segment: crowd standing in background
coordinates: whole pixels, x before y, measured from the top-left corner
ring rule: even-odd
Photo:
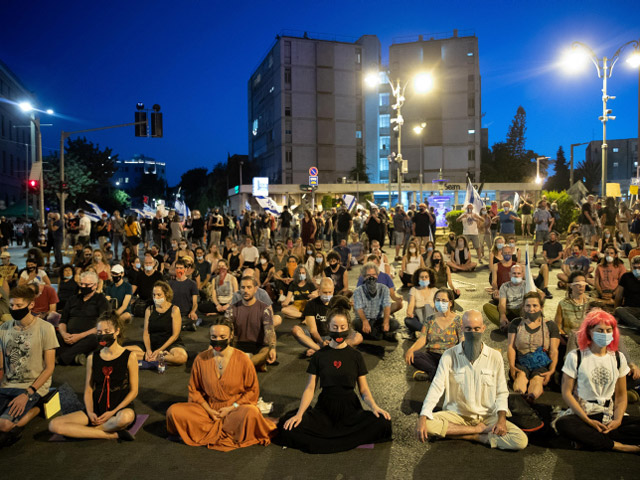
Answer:
[[[128,428],[136,421],[135,400],[144,383],[139,381],[139,369],[162,370],[187,363],[188,353],[182,338],[193,333],[207,337],[210,348],[198,354],[191,368],[187,401],[174,404],[166,411],[167,432],[184,443],[222,451],[271,442],[313,453],[333,453],[364,444],[391,440],[393,419],[368,388],[366,367],[358,346],[364,342],[397,342],[400,331],[414,342],[404,356],[415,381],[431,382],[414,431],[418,439],[453,438],[476,441],[499,449],[520,450],[527,446],[529,430],[521,414],[510,417],[511,402],[524,399],[530,411],[547,388],[560,390],[565,403],[553,423],[556,432],[586,449],[640,452],[640,418],[624,415],[628,402],[637,402],[640,369],[626,351],[619,326],[640,329],[640,205],[589,196],[566,231],[557,230],[561,217],[556,204],[525,195],[516,212],[509,201],[481,206],[465,205],[448,233],[437,230],[435,210],[427,202],[397,207],[348,210],[343,206],[321,211],[284,207],[280,213],[246,210],[236,215],[217,208],[187,216],[159,209],[151,219],[116,211],[93,219],[85,212],[49,213],[44,226],[28,220],[0,218],[0,341],[2,377],[0,385],[0,446],[14,444],[55,381],[55,364],[87,369],[82,410],[52,419],[48,429],[65,437],[135,440]],[[308,357],[308,382],[297,409],[276,420],[266,416],[270,408],[259,398],[258,373],[277,367],[278,338],[285,318],[294,324],[291,333],[301,345],[300,373]],[[483,310],[463,310],[458,303],[471,271],[487,269],[486,294]],[[482,342],[483,331],[494,324],[503,339],[505,355]],[[129,342],[123,331],[135,319],[142,320],[142,342]],[[548,287],[555,282],[564,295],[555,312],[545,311],[545,300],[554,297]],[[7,247],[25,247],[27,267],[18,270]],[[517,230],[533,243],[533,256],[517,238]],[[355,285],[349,282],[349,272],[355,270],[359,277]],[[442,411],[433,410],[444,395]],[[316,387],[322,391],[312,407]],[[395,317],[406,306],[406,318]]]

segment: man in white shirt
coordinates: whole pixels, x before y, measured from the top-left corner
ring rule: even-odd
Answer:
[[[420,441],[425,442],[429,436],[469,440],[489,445],[493,448],[512,450],[522,450],[529,444],[526,434],[515,425],[506,420],[508,413],[508,390],[504,370],[504,364],[501,354],[482,342],[482,335],[486,327],[479,311],[471,310],[463,314],[464,341],[446,351],[442,356],[436,373],[423,404],[418,421],[417,432]],[[445,396],[442,411],[433,413],[433,410],[444,392]]]
[[[79,223],[78,242],[83,245],[90,245],[91,223],[89,217],[87,217],[81,208],[78,213],[80,219]]]
[[[483,263],[483,247],[479,240],[478,224],[483,222],[483,218],[473,212],[473,205],[469,204],[465,206],[466,212],[458,217],[457,221],[463,223],[463,234],[465,237],[475,248],[479,263]]]
[[[259,252],[257,248],[253,245],[253,241],[251,237],[247,236],[245,240],[246,243],[244,248],[242,249],[241,253],[244,260],[243,266],[246,267],[251,268],[255,267],[259,257]]]

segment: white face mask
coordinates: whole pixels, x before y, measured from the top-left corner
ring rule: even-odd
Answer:
[[[265,263],[266,265],[267,261],[265,258],[261,258],[260,261],[260,263],[264,265]]]

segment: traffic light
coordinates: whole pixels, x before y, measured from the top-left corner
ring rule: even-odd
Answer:
[[[154,137],[158,137],[158,138],[163,136],[163,124],[162,113],[153,111],[151,114],[151,136]]]
[[[34,179],[30,179],[29,181],[28,179],[28,188],[30,192],[38,192],[39,188],[39,181]]]
[[[148,123],[147,118],[147,112],[143,111],[135,111],[135,119],[136,125],[134,125],[135,131],[135,137],[147,137],[147,127]],[[142,121],[144,123],[138,123]]]
[[[64,181],[60,181],[60,192],[68,192],[69,190],[69,186],[68,182]]]

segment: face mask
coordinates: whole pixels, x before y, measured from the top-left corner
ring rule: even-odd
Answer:
[[[429,252],[433,251],[433,247],[427,247],[427,252]]]
[[[503,254],[503,258],[505,262],[509,262],[512,258],[512,255],[510,254]]]
[[[468,360],[472,363],[477,359],[480,354],[482,350],[482,332],[466,332],[465,330],[464,334],[463,351]]]
[[[81,294],[84,296],[86,296],[92,293],[93,291],[93,287],[80,287],[79,289]]]
[[[229,339],[224,339],[220,340],[210,340],[210,344],[215,351],[220,352],[224,351],[229,345]]]
[[[154,266],[152,265],[146,265],[145,264],[144,269],[149,272],[153,270]],[[138,263],[135,264],[136,268],[140,268],[140,264]]]
[[[524,316],[529,320],[532,321],[534,321],[541,317],[542,313],[543,312],[539,311],[537,312],[525,312]]]
[[[610,256],[606,256],[605,258],[606,262],[611,263],[614,261],[614,257]]]
[[[455,240],[455,237],[449,237],[449,241],[452,242]]]
[[[435,265],[439,264],[441,260],[440,258],[436,258],[431,260],[434,265]]]
[[[338,332],[330,331],[329,333],[329,337],[338,344],[342,344],[346,339],[346,333],[348,332]]]
[[[410,253],[415,253],[416,251],[416,249],[414,248],[410,249],[409,248]]]
[[[486,214],[486,209],[485,211],[484,209],[480,211],[481,216],[482,215]]]
[[[424,280],[420,279],[419,282],[419,286],[423,288],[424,288],[428,287],[429,283],[429,281],[428,280]]]
[[[322,302],[326,304],[328,304],[331,299],[334,296],[332,295],[321,295],[320,297]]]
[[[202,256],[198,256],[196,257],[198,261],[202,261],[204,257]]]
[[[498,250],[502,250],[503,246],[504,248],[504,243],[497,243],[496,246]]]
[[[176,250],[178,247],[178,245],[176,244],[172,244],[172,249]]]
[[[235,252],[237,251],[237,247],[232,247],[232,251]]]
[[[511,282],[516,285],[520,284],[522,282],[522,278],[520,277],[511,277]]]
[[[27,271],[30,272],[32,272],[36,270],[36,267],[27,267]]]
[[[73,276],[73,275],[65,275],[64,278],[65,280],[69,280],[74,277]]]
[[[25,316],[29,314],[29,310],[28,306],[20,309],[14,309],[10,311],[11,313],[12,318],[17,321],[21,321]]]
[[[309,250],[306,251],[307,255],[312,255],[313,251]]]
[[[608,234],[605,234],[605,238],[610,238],[610,234],[606,233]]]
[[[640,269],[635,269],[634,267],[633,271],[633,275],[638,279],[640,279]]]
[[[510,209],[509,207],[505,207],[504,210],[505,213],[507,213],[511,210]]]
[[[449,302],[447,301],[435,301],[435,308],[438,312],[443,313],[443,314],[448,312],[449,308]]]
[[[263,265],[267,263],[267,260],[265,258],[261,258],[260,261],[261,264]]]
[[[183,250],[185,250],[187,247],[187,245],[183,244],[181,246],[180,244],[180,249]]]
[[[102,257],[101,256],[98,256],[94,257],[94,259],[97,263],[98,262],[102,261]]]
[[[516,247],[516,243],[514,242],[510,242],[509,245],[510,247],[514,248]]]
[[[122,278],[122,276],[118,275],[112,275],[112,279],[114,283],[118,283]]]
[[[96,337],[99,344],[103,347],[110,347],[115,341],[115,335],[113,334],[97,334]]]
[[[164,298],[154,298],[153,300],[156,307],[160,307],[164,304],[165,300]]]
[[[607,347],[613,340],[613,333],[595,332],[593,332],[592,335],[593,340],[595,344],[601,347]]]
[[[376,296],[377,292],[377,279],[373,277],[370,277],[365,280],[365,291],[367,292],[369,296],[374,297]]]
[[[321,264],[323,262],[323,258],[321,257],[316,258],[315,260],[317,264]]]
[[[306,274],[300,274],[299,277],[301,281],[305,281],[306,279]]]

